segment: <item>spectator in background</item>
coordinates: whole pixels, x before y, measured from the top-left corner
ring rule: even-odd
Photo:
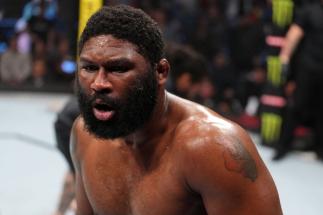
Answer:
[[[48,80],[48,68],[47,64],[48,58],[48,54],[46,46],[44,42],[37,38],[33,41],[32,58],[32,72],[31,76],[29,80],[32,84],[34,86],[37,88],[43,87]]]
[[[32,69],[32,75],[31,77],[33,86],[34,86],[37,88],[43,87],[45,83],[45,76],[47,72],[46,61],[42,58],[37,58],[33,60]]]
[[[161,8],[154,8],[149,10],[148,13],[158,24],[162,31],[164,37],[166,41],[170,41],[178,43],[180,43],[184,40],[181,33],[182,29],[182,25],[180,23],[178,19],[171,19],[171,17],[167,14],[167,10],[165,8],[159,7]]]
[[[56,44],[54,48],[48,51],[48,59],[47,63],[48,71],[47,78],[51,80],[51,82],[56,83],[71,83],[74,78],[74,74],[76,70],[76,65],[74,57],[70,54],[70,44],[68,40],[64,35],[59,35],[61,36],[58,36],[55,44]]]
[[[3,83],[14,86],[22,83],[27,79],[31,72],[31,58],[29,54],[27,53],[21,53],[18,51],[17,42],[17,36],[15,33],[10,39],[8,48],[4,53],[1,59],[0,65],[1,79]]]
[[[50,49],[53,48],[54,38],[54,24],[51,19],[46,18],[45,14],[46,8],[46,4],[45,0],[40,0],[38,5],[39,13],[35,14],[34,14],[27,20],[28,24],[28,27],[33,38],[33,41],[37,41],[39,43],[44,43],[46,49]]]
[[[296,88],[292,96],[293,102],[288,105],[284,117],[281,137],[276,147],[276,152],[272,160],[281,160],[291,149],[295,127],[299,124],[309,120],[313,121],[313,127],[315,143],[315,151],[319,160],[323,160],[323,83],[323,0],[312,3],[307,3],[298,9],[294,21],[287,32],[285,45],[283,47],[280,54],[280,58],[284,68],[287,68],[289,63],[296,48],[302,40],[302,47],[298,60],[296,70]]]
[[[235,88],[237,80],[237,75],[235,69],[232,65],[229,55],[224,52],[226,51],[221,51],[219,52],[213,56],[211,63],[211,76],[218,90],[218,99],[220,100],[224,99],[225,91],[230,90],[235,91]]]
[[[208,59],[206,60],[211,60],[213,56],[226,46],[226,36],[227,28],[225,20],[220,12],[216,3],[212,3],[206,10],[206,15],[200,15],[198,19],[196,29],[194,29],[193,36],[191,39],[192,46],[198,51],[204,55]]]
[[[15,27],[15,31],[16,31],[18,35],[17,41],[18,51],[21,53],[26,53],[24,54],[31,53],[31,50],[32,40],[28,27],[27,22],[23,19],[19,19],[16,24]]]
[[[259,99],[263,92],[264,87],[266,82],[266,71],[265,67],[261,62],[260,57],[254,57],[252,68],[244,73],[240,74],[239,80],[236,87],[237,89],[237,97],[239,100],[243,108],[244,108],[248,105],[248,101],[250,97],[254,97]]]
[[[244,73],[252,70],[255,57],[260,56],[265,48],[265,37],[261,14],[260,12],[260,8],[255,7],[250,10],[248,10],[239,18],[238,25],[231,28],[230,33],[230,38],[229,42],[230,46],[230,52],[233,63],[240,73]]]
[[[6,38],[3,32],[1,30],[0,33],[0,59],[1,61],[1,56],[7,48],[7,45]]]
[[[194,101],[198,98],[200,81],[207,75],[208,65],[207,67],[207,62],[203,56],[199,53],[189,46],[181,45],[170,43],[166,49],[166,55],[172,65],[170,76],[173,84],[169,90],[175,94],[180,96]]]
[[[212,70],[211,76],[215,87],[217,87],[216,106],[215,110],[222,115],[227,117],[231,119],[235,118],[237,115],[241,113],[241,106],[236,98],[237,94],[236,89],[237,82],[238,84],[236,71],[234,67],[231,62],[230,56],[224,51],[220,51],[214,55],[211,64],[211,72]]]
[[[44,17],[48,20],[52,22],[56,21],[58,9],[57,1],[55,0],[32,0],[28,2],[27,2],[23,9],[23,13],[22,18],[27,21],[28,20],[32,17],[34,16],[38,16],[41,12],[41,7],[44,7]]]
[[[206,76],[199,81],[198,90],[198,91],[193,99],[194,101],[207,107],[213,110],[216,110],[216,101],[215,97],[217,94],[217,92],[215,86],[211,80]]]

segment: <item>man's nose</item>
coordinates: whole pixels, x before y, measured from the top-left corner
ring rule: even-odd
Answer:
[[[108,74],[105,70],[101,68],[96,75],[94,80],[91,84],[91,89],[97,92],[104,91],[108,91],[108,92],[112,90],[112,85],[110,81],[109,82]]]

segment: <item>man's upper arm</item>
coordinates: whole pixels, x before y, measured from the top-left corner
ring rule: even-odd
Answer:
[[[83,154],[82,149],[82,145],[79,139],[83,139],[84,138],[80,138],[80,133],[82,121],[80,117],[78,117],[75,121],[72,128],[71,135],[70,145],[71,149],[71,154],[73,162],[75,169],[75,195],[77,206],[76,215],[92,215],[94,214],[91,206],[87,197],[83,182],[81,169],[80,162],[83,156],[81,155]]]
[[[84,188],[82,177],[76,170],[75,180],[76,178],[76,195],[75,193],[76,202],[77,206],[76,215],[92,215],[94,214],[91,206],[89,202],[85,191]]]
[[[234,126],[230,131],[212,131],[205,135],[190,146],[188,148],[186,159],[186,166],[185,177],[188,184],[192,190],[200,194],[202,198],[208,214],[245,215],[255,214],[260,215],[281,215],[282,213],[277,191],[273,181],[270,175],[258,154],[257,151],[248,135],[239,127]]]

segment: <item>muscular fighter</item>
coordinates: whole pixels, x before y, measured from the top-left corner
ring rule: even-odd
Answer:
[[[223,118],[209,109],[171,94],[165,90],[165,84],[171,66],[163,56],[164,46],[160,30],[155,22],[141,10],[126,6],[102,7],[90,18],[82,34],[79,44],[79,65],[77,76],[78,96],[81,114],[74,123],[71,140],[71,151],[76,173],[76,189],[77,215],[198,215],[202,214],[217,215],[278,215],[282,214],[279,198],[272,177],[266,168],[248,134],[237,125]]]

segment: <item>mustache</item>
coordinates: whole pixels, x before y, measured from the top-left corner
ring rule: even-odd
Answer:
[[[88,102],[93,106],[98,103],[96,102],[99,100],[100,102],[113,108],[117,108],[121,106],[121,104],[120,100],[113,98],[110,97],[104,94],[97,92],[90,96],[88,96]]]

